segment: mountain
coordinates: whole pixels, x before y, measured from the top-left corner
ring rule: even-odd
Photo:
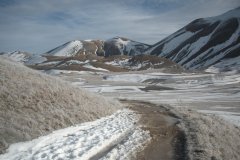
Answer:
[[[232,71],[230,72],[240,73],[240,56],[237,57],[224,59],[217,63],[213,65],[206,69],[207,72],[219,73],[222,72],[227,72]]]
[[[99,56],[123,55],[138,55],[142,53],[148,48],[151,46],[149,45],[138,42],[130,40],[126,38],[119,37],[115,37],[106,41],[100,40],[76,40],[68,42],[49,51],[43,54],[45,56],[63,56],[68,57],[80,55],[91,54],[95,54]]]
[[[138,55],[142,54],[144,51],[150,47],[151,46],[143,43],[142,43],[131,40],[126,38],[120,37],[116,37],[111,39],[110,39],[106,41],[105,42],[104,44],[105,56],[118,55],[127,55],[131,56]]]
[[[43,62],[47,60],[46,58],[40,55],[34,54],[28,52],[22,51],[15,51],[13,52],[2,52],[1,51],[0,56],[8,57],[12,60],[18,62],[23,63],[27,65],[38,64]]]
[[[13,52],[4,52],[0,53],[0,55],[7,57],[8,57],[13,60],[18,62],[22,62],[23,63],[29,60],[32,56],[32,54],[28,52],[20,51],[15,51]]]
[[[227,59],[231,58],[233,60],[240,55],[240,7],[233,10],[227,12],[221,15],[213,17],[196,19],[181,29],[157,43],[155,44],[146,51],[147,54],[162,56],[174,61],[188,69],[203,69],[220,62],[221,61],[221,65],[225,65],[223,62]]]
[[[100,40],[73,40],[55,48],[49,51],[42,55],[49,56],[67,56],[65,57],[75,56],[81,54],[96,54],[100,56],[102,56],[104,55],[104,51],[103,48],[104,42]]]

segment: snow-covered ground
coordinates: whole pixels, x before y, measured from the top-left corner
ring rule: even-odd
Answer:
[[[121,160],[129,159],[135,155],[136,151],[139,151],[143,146],[146,143],[150,140],[150,136],[148,132],[141,129],[136,124],[139,118],[140,117],[130,110],[124,109],[110,116],[91,122],[85,123],[71,127],[55,131],[50,134],[31,141],[20,143],[15,144],[11,145],[6,154],[0,155],[0,160],[16,160],[21,159],[28,160],[32,159],[39,160],[39,159],[43,160],[52,159],[60,160],[80,159],[84,160],[91,159],[123,159]]]
[[[204,110],[205,112],[209,111],[209,113],[219,115],[232,123],[240,125],[240,114],[228,114],[231,113],[240,113],[240,75],[235,73],[223,73],[219,74],[211,73],[179,73],[181,74],[164,73],[154,70],[143,73],[139,72],[117,73],[99,73],[95,74],[91,73],[69,74],[64,74],[58,75],[65,79],[72,81],[74,85],[80,86],[90,91],[99,93],[106,96],[119,99],[142,100],[158,104],[168,104],[175,107],[187,107],[194,108],[200,111]],[[220,115],[212,111],[223,111]],[[146,91],[144,88],[149,87],[150,85],[150,89]],[[82,78],[79,80],[76,78]],[[170,89],[166,89],[167,86]]]
[[[105,64],[119,67],[123,67],[127,65],[128,65],[128,63],[129,59],[125,59],[123,60],[114,60],[109,62],[105,62]]]
[[[91,64],[86,64],[82,66],[85,68],[92,69],[98,71],[103,71],[108,72],[108,70],[101,68],[92,66]]]
[[[158,104],[167,104],[176,107],[185,107],[194,108],[201,112],[211,115],[213,114],[221,117],[233,124],[240,126],[240,75],[235,73],[218,74],[212,73],[180,73],[176,74],[170,73],[163,73],[158,70],[153,70],[138,72],[117,73],[100,71],[96,72],[80,71],[50,70],[45,73],[58,76],[68,81],[72,82],[73,85],[82,87],[90,91],[99,93],[105,96],[120,99],[138,100],[150,102]],[[150,140],[150,136],[148,132],[141,129],[136,123],[139,119],[139,115],[129,110],[124,109],[110,116],[102,118],[96,121],[81,124],[56,131],[50,134],[28,142],[19,143],[11,145],[6,154],[0,155],[0,160],[11,159],[9,160],[22,159],[131,159],[137,151],[141,150],[146,143]]]

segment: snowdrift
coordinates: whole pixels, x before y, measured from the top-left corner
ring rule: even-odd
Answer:
[[[79,123],[94,120],[113,113],[117,110],[121,108],[120,104],[116,102],[75,87],[59,79],[38,72],[28,68],[19,63],[11,61],[11,60],[1,57],[0,62],[0,85],[1,83],[0,92],[0,153],[3,153],[8,146],[13,143],[29,140],[49,133],[54,130],[67,127]]]

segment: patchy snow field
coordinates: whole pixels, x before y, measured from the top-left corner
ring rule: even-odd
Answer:
[[[83,124],[55,131],[50,134],[31,141],[20,143],[15,144],[11,145],[6,154],[0,155],[0,160],[11,160],[22,159],[27,160],[33,159],[38,160],[57,159],[55,160],[79,159],[79,158],[84,160],[91,159],[120,159],[124,160],[133,157],[136,152],[142,149],[143,145],[150,140],[150,136],[148,132],[140,129],[136,124],[139,118],[140,117],[130,110],[124,109],[110,116],[91,122],[83,123]]]
[[[235,124],[240,125],[240,115],[234,113],[240,113],[240,74],[234,73],[182,73],[180,74],[164,73],[158,70],[148,70],[150,71],[139,72],[117,73],[106,73],[101,72],[91,73],[82,73],[74,74],[73,72],[59,75],[61,77],[66,80],[74,82],[73,84],[84,88],[93,92],[97,92],[103,95],[119,99],[142,100],[158,104],[168,104],[177,107],[187,107],[194,108],[200,111],[204,110],[205,113],[218,115]],[[79,83],[77,78],[81,78],[81,83]],[[212,111],[222,111],[221,114]]]

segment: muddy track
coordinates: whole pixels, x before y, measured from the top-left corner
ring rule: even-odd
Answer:
[[[141,160],[157,160],[161,159],[168,160],[183,160],[188,159],[186,155],[186,138],[184,133],[177,125],[179,122],[179,118],[169,111],[171,110],[166,107],[145,102],[138,101],[120,100],[128,108],[132,110],[141,115],[141,118],[139,122],[142,127],[142,129],[150,131],[150,134],[152,138],[151,142],[147,144],[144,150],[138,153],[136,159]]]

